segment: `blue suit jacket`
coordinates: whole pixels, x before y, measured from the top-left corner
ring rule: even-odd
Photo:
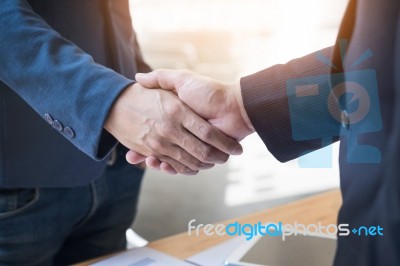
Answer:
[[[137,71],[147,71],[148,68],[142,60],[132,27],[129,13],[128,0],[89,0],[85,1],[75,0],[6,0],[0,2],[0,173],[0,187],[65,186],[74,186],[86,183],[99,176],[105,166],[105,158],[117,142],[110,134],[103,130],[103,125],[111,106],[122,90],[132,83],[132,79]]]
[[[350,42],[345,53],[345,42],[310,55],[292,61],[284,65],[278,65],[242,79],[242,92],[246,110],[256,130],[272,153],[281,161],[289,160],[328,144],[341,137],[340,159],[341,188],[344,202],[338,218],[338,224],[348,224],[350,230],[362,227],[380,226],[383,230],[383,235],[365,234],[365,230],[360,234],[356,231],[347,236],[339,236],[337,255],[335,261],[336,266],[351,265],[400,265],[400,67],[400,2],[396,0],[351,0],[342,25],[338,39],[346,39]],[[349,100],[341,104],[343,109],[341,120],[336,121],[328,116],[328,98],[326,92],[334,91],[340,79],[347,84],[347,90],[357,87],[354,83],[361,84],[369,93],[369,102],[362,99],[358,102]],[[370,105],[365,119],[358,122],[357,117],[351,114],[361,103]],[[296,84],[301,88],[298,95],[292,91]],[[328,57],[335,66],[331,68]]]

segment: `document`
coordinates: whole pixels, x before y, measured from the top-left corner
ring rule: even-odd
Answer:
[[[187,261],[199,266],[225,266],[225,261],[240,245],[246,241],[244,237],[235,237],[220,244],[210,248],[191,257],[187,259]]]
[[[143,248],[138,248],[127,251],[115,256],[97,263],[90,265],[93,266],[172,266],[170,265],[179,266],[193,266],[193,265],[163,253],[147,247],[141,247]]]

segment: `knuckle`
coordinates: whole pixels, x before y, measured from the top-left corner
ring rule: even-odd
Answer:
[[[200,156],[202,162],[207,162],[211,161],[213,153],[212,148],[208,146],[206,146],[203,150]]]
[[[174,157],[175,157],[174,159],[179,162],[182,163],[184,161],[185,157],[181,152],[177,152]]]
[[[167,114],[171,116],[172,117],[177,116],[181,114],[182,114],[183,110],[183,105],[179,102],[178,101],[174,103],[169,105],[165,108]]]
[[[170,166],[175,169],[176,167],[174,162],[172,161],[171,160],[169,157],[163,154],[159,154],[157,157],[161,162],[165,162],[166,163]]]
[[[152,141],[151,141],[149,145],[152,152],[152,153],[156,154],[160,154],[159,153],[163,146],[161,140],[157,139],[156,139]]]
[[[189,168],[183,165],[178,165],[177,167],[176,165],[176,170],[180,173],[184,174],[188,172],[189,171],[191,171]]]
[[[162,127],[161,127],[160,131],[160,135],[163,137],[175,137],[176,135],[176,129],[171,126],[164,126]]]
[[[211,126],[207,125],[200,125],[198,131],[199,129],[199,134],[201,135],[203,139],[208,140],[212,138],[212,132],[213,134]]]
[[[195,171],[197,171],[201,170],[204,166],[204,165],[201,161],[197,160],[195,160],[195,161],[191,163],[191,169]]]

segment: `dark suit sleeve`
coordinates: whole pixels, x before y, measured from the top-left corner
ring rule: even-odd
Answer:
[[[291,116],[291,112],[298,114],[304,122],[301,126],[300,130],[306,135],[307,130],[313,130],[308,126],[307,121],[318,121],[318,110],[321,105],[327,105],[326,99],[311,97],[303,99],[302,103],[299,107],[289,108],[287,88],[288,81],[298,79],[306,79],[311,84],[318,84],[321,86],[330,87],[330,66],[317,60],[318,55],[324,55],[325,58],[331,58],[332,51],[332,47],[330,47],[298,59],[293,60],[285,64],[277,65],[241,79],[241,84],[243,100],[246,111],[256,131],[260,136],[270,152],[280,161],[283,162],[296,158],[304,154],[318,149],[326,145],[326,143],[322,143],[321,139],[297,140],[293,137]],[[326,132],[339,131],[336,123],[329,123],[332,121],[326,121],[326,123],[319,125],[321,138]],[[338,132],[333,139],[331,143],[337,140]],[[311,132],[310,135],[319,135]]]
[[[114,101],[121,91],[133,82],[111,70],[95,63],[91,57],[76,46],[60,36],[56,31],[46,24],[42,18],[35,13],[26,1],[18,0],[13,1],[0,1],[0,79],[17,93],[21,97],[38,113],[43,117],[48,112],[53,118],[59,120],[63,125],[71,127],[75,132],[75,137],[69,139],[76,147],[95,159],[102,159],[116,143],[115,139],[109,136],[104,138],[103,124]],[[108,141],[99,146],[102,139]]]

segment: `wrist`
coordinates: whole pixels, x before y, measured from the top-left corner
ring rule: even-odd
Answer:
[[[249,131],[254,134],[255,130],[248,116],[244,106],[242,95],[240,82],[237,82],[230,85],[232,87],[230,88],[233,92],[234,98],[236,102],[237,107],[240,111],[240,114]]]
[[[104,124],[103,128],[115,137],[115,130],[117,122],[121,117],[121,115],[120,114],[124,112],[125,102],[127,95],[129,95],[132,88],[136,83],[128,85],[124,90],[121,91],[121,92],[115,100],[110,109]]]

